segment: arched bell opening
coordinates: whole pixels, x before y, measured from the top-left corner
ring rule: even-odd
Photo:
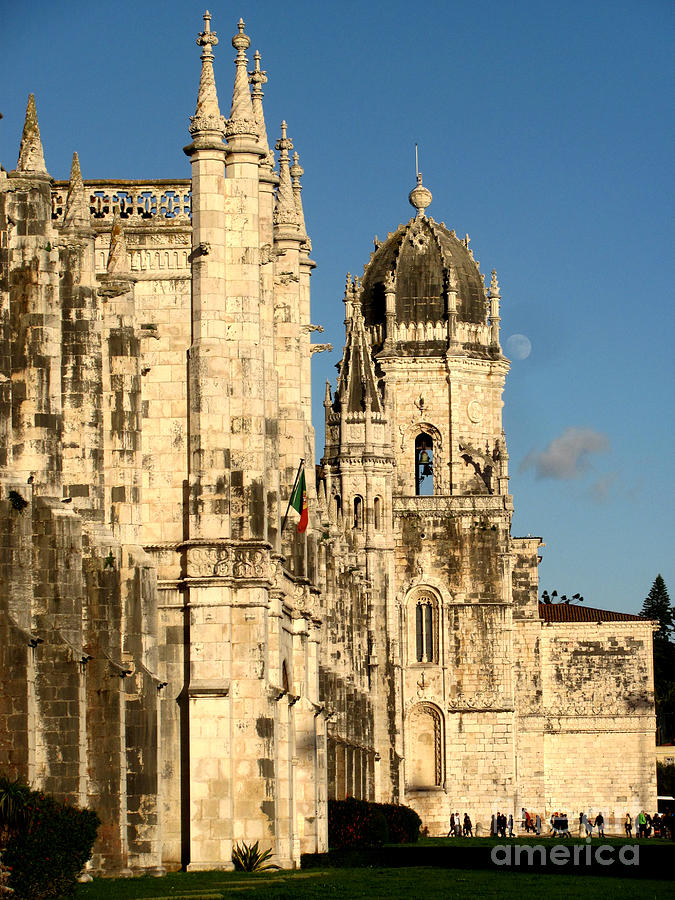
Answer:
[[[433,496],[434,490],[433,463],[434,452],[433,445],[433,439],[429,434],[419,433],[415,440],[415,492],[417,496]]]

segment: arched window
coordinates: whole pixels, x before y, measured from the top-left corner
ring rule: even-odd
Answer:
[[[290,688],[287,667],[285,659],[282,664],[282,687],[284,691],[289,692]]]
[[[374,498],[374,528],[378,531],[382,529],[382,498],[378,496]]]
[[[430,435],[423,433],[419,433],[415,441],[415,492],[417,496],[432,496],[434,491],[433,488],[433,440]]]
[[[426,596],[418,599],[415,608],[415,614],[416,658],[417,662],[434,662],[436,657],[436,629],[435,624],[436,612],[435,605],[430,597]]]
[[[335,515],[336,519],[342,510],[341,498],[339,494],[335,494],[333,498]]]
[[[353,525],[354,529],[363,530],[363,498],[357,495],[354,499],[353,504],[354,516]]]

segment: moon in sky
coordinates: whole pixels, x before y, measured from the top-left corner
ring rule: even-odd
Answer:
[[[529,357],[532,349],[531,341],[525,335],[517,333],[510,336],[506,341],[506,345],[507,356],[519,360],[523,360]]]

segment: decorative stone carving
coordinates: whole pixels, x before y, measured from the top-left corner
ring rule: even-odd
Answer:
[[[271,573],[269,555],[267,551],[258,547],[244,546],[232,544],[224,544],[213,546],[198,546],[188,547],[187,576],[191,578],[220,577],[239,579],[262,579],[269,580]]]
[[[448,698],[448,710],[452,712],[463,711],[510,711],[514,710],[514,700],[510,697],[506,697],[498,692],[494,691],[484,690],[471,695],[465,694],[461,694]]]
[[[478,400],[474,399],[467,404],[467,415],[471,422],[478,423],[483,419],[483,408],[481,403]]]
[[[426,250],[429,244],[429,234],[421,223],[416,220],[411,226],[408,232],[408,240],[414,248],[422,252]]]

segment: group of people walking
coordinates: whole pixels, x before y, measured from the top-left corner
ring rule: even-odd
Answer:
[[[669,811],[660,815],[657,813],[651,816],[642,809],[639,814],[635,817],[635,837],[640,838],[661,837],[666,838],[675,839],[675,815]],[[633,827],[633,818],[628,811],[624,821],[624,828],[627,837],[632,837]]]
[[[657,813],[651,816],[643,810],[634,818],[627,812],[623,823],[626,836],[632,839],[635,827],[635,838],[661,837],[675,839],[675,815],[669,811],[661,816]],[[598,812],[593,820],[586,812],[580,812],[578,821],[579,837],[592,837],[595,831],[600,839],[605,837],[605,820],[602,812]],[[491,817],[490,837],[514,838],[514,818],[512,814],[508,815],[498,812]],[[449,837],[473,837],[473,824],[469,814],[465,812],[462,819],[458,811],[450,815]],[[551,815],[549,836],[571,837],[567,813],[555,812]],[[533,815],[524,808],[521,811],[521,828],[528,834],[542,835],[542,819],[539,813]],[[478,828],[480,834],[480,824]]]
[[[460,816],[458,812],[450,814],[450,826],[447,837],[473,837],[473,825],[471,819],[467,813],[464,814],[463,820],[460,820]]]

